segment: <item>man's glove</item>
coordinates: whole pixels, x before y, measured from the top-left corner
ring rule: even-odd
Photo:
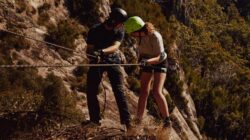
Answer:
[[[150,64],[148,64],[146,59],[142,59],[144,60],[141,60],[139,64],[141,65],[139,66],[145,67],[143,66],[148,66]]]
[[[93,53],[96,58],[95,57],[96,61],[95,59],[96,63],[100,63],[102,60],[104,54],[103,50],[96,50],[98,51],[94,51]]]
[[[97,57],[102,57],[104,54],[103,50],[99,49],[101,50],[94,51],[93,54]]]

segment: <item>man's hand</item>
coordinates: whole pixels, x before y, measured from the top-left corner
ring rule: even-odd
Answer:
[[[139,64],[141,65],[139,66],[144,66],[142,67],[147,66],[149,65],[146,59],[142,59],[144,60],[141,60]]]
[[[95,56],[100,57],[102,57],[104,54],[103,50],[98,50],[93,52]]]
[[[93,53],[96,57],[96,63],[100,63],[104,54],[103,50],[96,50],[98,51],[94,51]]]

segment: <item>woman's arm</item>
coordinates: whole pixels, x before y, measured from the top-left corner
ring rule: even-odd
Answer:
[[[164,50],[163,40],[161,34],[158,32],[154,32],[152,38],[152,43],[154,48],[158,55],[155,57],[148,59],[147,62],[149,64],[158,64],[165,60],[167,57],[167,55],[165,51]]]
[[[167,54],[164,52],[160,53],[158,56],[148,59],[147,62],[149,64],[158,64],[165,60],[167,58]]]

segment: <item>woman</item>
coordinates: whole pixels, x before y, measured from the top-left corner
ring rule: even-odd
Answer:
[[[166,69],[167,63],[167,55],[164,50],[163,42],[162,37],[160,33],[156,31],[152,23],[145,23],[141,18],[137,16],[133,16],[128,19],[124,24],[126,32],[137,39],[138,45],[139,57],[141,66],[141,74],[140,78],[141,84],[140,96],[139,97],[137,115],[137,120],[141,121],[146,108],[147,100],[150,90],[151,84],[153,84],[153,95],[155,99],[160,110],[161,114],[164,119],[164,127],[168,127],[171,126],[171,123],[169,115],[167,102],[162,92],[163,87],[166,77],[167,67]]]

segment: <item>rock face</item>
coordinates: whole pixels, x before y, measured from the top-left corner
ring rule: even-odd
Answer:
[[[8,0],[4,1],[0,1],[0,29],[16,30],[20,33],[42,41],[47,33],[47,26],[42,26],[37,24],[39,16],[38,12],[40,7],[45,3],[49,3],[51,5],[48,11],[50,16],[47,21],[56,25],[62,19],[70,18],[70,13],[66,7],[64,1],[60,0],[37,0],[21,1],[24,3],[19,3],[14,0]],[[135,133],[141,135],[146,135],[150,131],[159,139],[171,139],[175,140],[182,139],[188,140],[202,139],[201,135],[197,126],[196,110],[192,99],[188,92],[188,88],[185,82],[185,74],[177,62],[172,65],[172,72],[179,73],[179,78],[183,83],[183,90],[180,96],[183,98],[183,101],[172,111],[171,115],[174,120],[173,127],[167,135],[160,132],[159,130],[160,126],[154,123],[153,117],[149,115],[146,115],[144,121],[144,129],[142,132],[138,127]],[[75,41],[77,44],[76,53],[79,55],[74,55],[66,60],[61,58],[58,52],[44,44],[30,40],[31,48],[18,51],[12,50],[16,57],[12,56],[14,63],[22,59],[31,64],[78,64],[82,62],[86,59],[85,48],[86,50],[86,43],[84,38],[80,37]],[[106,94],[106,101],[103,93],[99,97],[102,108],[106,102],[106,109],[104,113],[104,126],[112,126],[116,125],[120,128],[119,122],[119,118],[117,106],[109,83],[105,75],[103,81]],[[79,96],[83,96],[83,99],[79,101],[78,106],[84,113],[87,119],[88,117],[88,111],[86,105],[85,93],[74,91],[70,88],[70,78],[74,77],[72,73],[74,67],[70,67],[68,68],[39,68],[38,73],[44,77],[51,72],[63,79],[66,86],[70,92],[77,92]],[[96,19],[100,21],[104,21],[110,11],[110,0],[102,0],[99,4],[98,8],[96,12],[98,16]],[[133,116],[136,114],[136,110],[138,97],[131,91],[127,88],[127,95],[130,111]],[[172,47],[175,51],[174,53],[178,53],[178,49],[176,45]],[[179,106],[184,106],[183,108]]]
[[[177,105],[178,109],[180,109],[176,112],[177,111],[173,111],[177,113],[176,116],[177,116],[179,112],[183,118],[187,123],[192,133],[199,139],[203,138],[202,137],[199,131],[199,129],[197,125],[197,121],[195,105],[191,96],[188,90],[188,88],[187,84],[185,80],[185,74],[182,67],[180,65],[178,60],[179,54],[179,50],[177,45],[175,44],[174,44],[170,47],[170,51],[169,70],[169,75],[176,75],[178,76],[178,80],[182,83],[181,86],[181,92],[176,92],[180,94],[179,97],[179,102]],[[175,117],[178,118],[182,118],[180,117]],[[186,127],[181,127],[184,128]]]
[[[193,11],[194,8],[196,8],[192,6],[192,1],[184,0],[173,0],[169,1],[157,1],[161,6],[163,8],[164,14],[168,17],[172,15],[172,14],[176,16],[178,19],[179,20],[183,22],[185,24],[189,24],[190,13],[191,15]]]

